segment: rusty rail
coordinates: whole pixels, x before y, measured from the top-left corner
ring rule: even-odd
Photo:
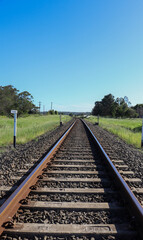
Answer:
[[[3,224],[7,222],[11,222],[12,218],[21,205],[20,202],[23,199],[28,195],[31,190],[30,189],[31,186],[35,184],[38,180],[38,178],[37,177],[42,174],[42,170],[46,167],[47,164],[53,156],[62,143],[69,133],[75,124],[75,121],[59,140],[48,153],[43,159],[33,170],[26,178],[17,188],[3,204],[0,208],[0,235],[4,230]]]
[[[124,193],[126,197],[126,201],[127,201],[129,205],[129,209],[132,215],[134,214],[135,217],[137,221],[141,228],[142,226],[143,228],[143,209],[141,205],[131,190],[128,185],[124,180],[118,171],[115,166],[112,162],[109,157],[104,150],[100,143],[95,136],[87,124],[82,119],[82,121],[86,127],[89,131],[94,141],[98,147],[99,151],[106,163],[106,164],[116,180],[116,181],[122,192],[124,192]]]
[[[20,185],[3,204],[0,209],[0,235],[4,230],[3,222],[4,223],[12,220],[12,218],[20,206],[20,200],[24,199],[28,194],[31,191],[30,188],[33,185],[38,181],[37,177],[41,174],[43,170],[47,165],[47,164],[53,156],[73,127],[75,123],[74,122],[71,126],[60,139],[49,152],[43,159],[27,177]],[[143,226],[143,210],[140,204],[134,195],[131,191],[127,184],[123,179],[112,162],[111,161],[108,156],[105,152],[101,145],[85,122],[84,123],[85,125],[89,131],[92,137],[98,146],[100,150],[99,150],[104,159],[111,170],[112,171],[115,178],[118,182],[122,191],[126,194],[126,198],[129,203],[130,204],[128,205],[132,207],[132,212],[133,212],[140,225]]]

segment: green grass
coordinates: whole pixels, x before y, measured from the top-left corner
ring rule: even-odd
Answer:
[[[123,119],[105,118],[101,118],[100,116],[99,122],[99,126],[118,136],[120,138],[127,142],[129,144],[133,145],[138,148],[141,148],[141,143],[142,119]],[[97,117],[92,116],[91,115],[89,119],[87,120],[93,123],[97,122]]]
[[[17,139],[17,144],[22,144],[27,142],[31,140],[36,138],[36,137],[41,135],[48,131],[52,130],[58,126],[59,126],[60,120],[60,116],[58,115],[49,115],[45,116],[35,115],[31,115],[27,117],[22,117],[17,119],[17,136],[16,141]],[[13,118],[11,118],[0,116],[0,147],[3,147],[9,145],[13,143],[13,128],[14,122]],[[62,115],[62,121],[63,123],[68,121],[72,118],[71,117],[64,115]]]

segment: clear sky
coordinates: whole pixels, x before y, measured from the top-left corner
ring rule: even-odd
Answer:
[[[117,97],[123,97],[127,95],[133,106],[138,103],[143,103],[143,0],[0,0],[0,86],[12,85],[21,91],[28,91],[33,95],[35,104],[38,105],[39,100],[44,105],[46,110],[50,109],[52,101],[54,110],[71,111],[91,111],[95,101],[101,100],[104,96],[110,93]]]

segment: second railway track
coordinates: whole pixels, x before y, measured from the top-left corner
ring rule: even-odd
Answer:
[[[120,188],[115,185],[108,169],[99,151],[95,145],[93,138],[88,130],[80,120],[77,121],[61,145],[59,149],[57,148],[54,154],[49,155],[50,161],[41,168],[42,174],[35,176],[32,186],[27,185],[28,190],[27,197],[22,189],[23,196],[19,198],[20,204],[14,208],[19,210],[10,214],[3,223],[2,219],[7,213],[7,207],[12,213],[13,204],[9,207],[2,205],[0,219],[2,225],[1,230],[2,234],[0,239],[19,240],[39,239],[44,240],[60,240],[64,239],[77,240],[108,240],[119,239],[126,240],[141,239],[137,226],[136,221],[129,213],[123,197],[120,194]],[[114,164],[120,164],[117,159]],[[18,178],[12,179],[16,182]],[[139,217],[142,221],[142,216]],[[36,174],[37,168],[34,173]]]

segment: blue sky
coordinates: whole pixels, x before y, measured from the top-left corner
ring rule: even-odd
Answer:
[[[117,97],[123,97],[127,95],[133,106],[138,103],[143,103],[143,0],[41,0],[0,0],[0,85],[4,86],[10,84],[22,91],[28,91],[33,95],[35,104],[38,105],[39,100],[44,105],[46,110],[50,109],[52,101],[54,109],[65,111],[91,111],[95,101],[101,100],[104,96],[110,93]]]

